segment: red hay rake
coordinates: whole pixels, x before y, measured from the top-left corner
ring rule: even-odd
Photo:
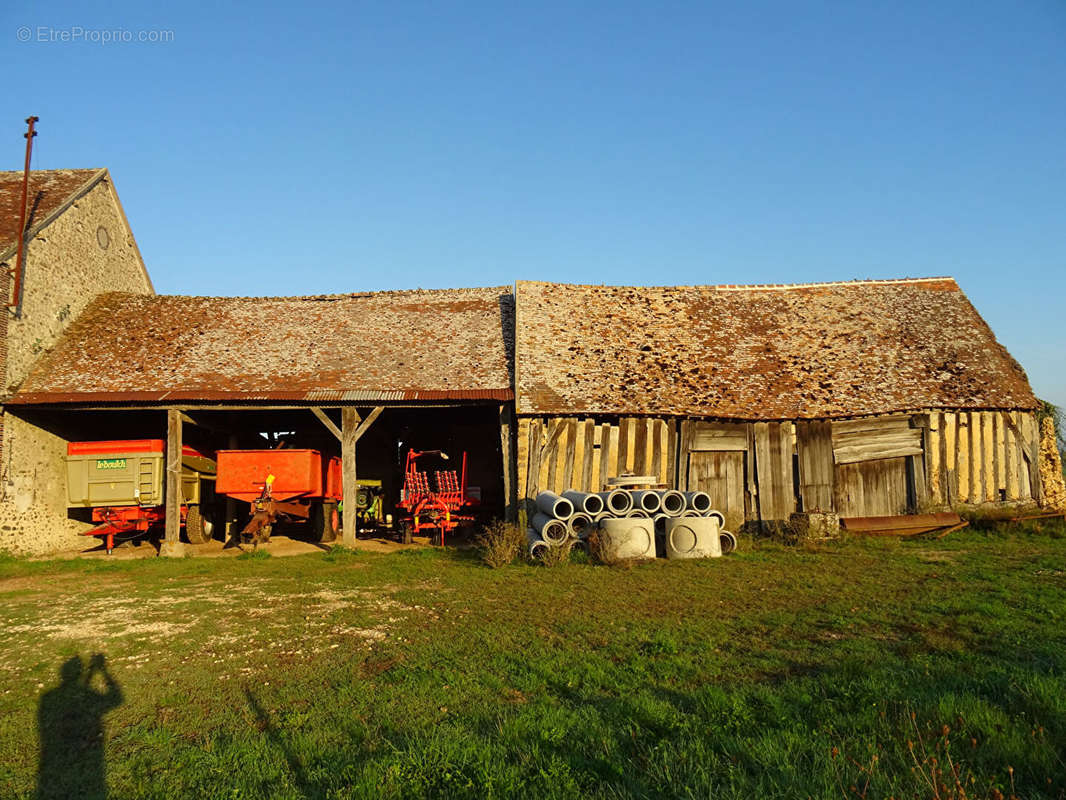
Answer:
[[[447,461],[448,455],[441,450],[419,451],[410,449],[406,458],[404,484],[397,507],[407,513],[400,521],[404,541],[409,543],[411,535],[427,530],[434,531],[433,543],[443,545],[445,533],[474,521],[473,509],[479,504],[478,499],[467,495],[466,484],[466,451],[462,457],[461,475],[454,470],[435,470],[434,475],[435,490],[430,489],[429,473],[418,469],[418,460],[430,457],[438,457]]]

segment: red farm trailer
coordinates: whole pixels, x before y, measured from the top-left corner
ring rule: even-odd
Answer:
[[[427,530],[432,531],[432,541],[443,546],[445,533],[475,521],[474,511],[480,501],[466,490],[466,451],[462,456],[461,474],[451,470],[434,470],[432,489],[429,473],[418,468],[419,461],[434,458],[448,461],[448,455],[441,450],[419,451],[412,449],[407,452],[403,487],[397,508],[407,513],[399,520],[404,542],[409,544],[412,534]]]
[[[325,480],[335,472],[324,466],[320,451],[307,449],[262,449],[258,450],[223,450],[218,452],[218,475],[215,488],[218,494],[250,503],[253,516],[240,533],[242,541],[258,544],[269,540],[275,521],[288,519],[309,521],[314,539],[328,543],[335,538],[339,522],[337,508],[343,495],[339,480]]]
[[[92,509],[92,521],[98,524],[83,534],[102,537],[108,554],[112,552],[116,540],[130,540],[162,529],[165,517],[165,441],[157,439],[69,442],[67,449],[68,507]],[[180,508],[181,522],[191,543],[198,544],[209,541],[213,536],[212,514],[204,509],[212,495],[210,484],[215,475],[215,460],[190,446],[184,446],[182,452],[182,468],[181,485],[183,502]]]

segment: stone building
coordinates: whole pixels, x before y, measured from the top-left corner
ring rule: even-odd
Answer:
[[[70,533],[85,526],[67,519],[65,475],[55,467],[65,456],[65,441],[31,421],[33,414],[24,415],[5,406],[37,360],[55,346],[65,330],[98,294],[114,291],[153,295],[153,287],[107,169],[32,171],[29,184],[25,263],[19,298],[12,297],[18,239],[23,172],[0,172],[0,279],[8,306],[0,330],[0,371],[5,377],[0,406],[0,548],[10,547],[17,537],[38,540],[40,549],[50,549],[71,541]]]

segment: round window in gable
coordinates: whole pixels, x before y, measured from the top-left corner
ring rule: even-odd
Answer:
[[[111,241],[107,230],[104,226],[98,226],[96,233],[97,242],[102,250],[107,250]]]

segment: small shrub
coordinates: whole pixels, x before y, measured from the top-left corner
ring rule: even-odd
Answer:
[[[517,525],[500,520],[495,520],[481,529],[475,540],[476,544],[479,548],[482,561],[491,568],[498,568],[512,564],[526,548],[526,533]]]
[[[617,545],[600,530],[594,530],[587,539],[589,557],[593,562],[606,566],[613,567],[630,568],[634,563],[633,559],[619,557]]]
[[[550,546],[543,553],[540,559],[541,564],[548,567],[560,566],[569,562],[573,546],[573,540],[568,540],[562,544],[555,546]]]

